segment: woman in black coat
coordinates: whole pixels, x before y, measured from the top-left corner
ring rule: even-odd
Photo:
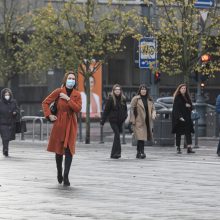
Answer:
[[[114,133],[114,139],[111,154],[111,158],[117,159],[121,157],[121,151],[120,134],[122,131],[122,127],[123,123],[127,117],[127,110],[126,99],[122,92],[121,86],[117,84],[116,83],[113,87],[111,94],[108,99],[105,106],[100,123],[103,126],[107,118],[108,117],[112,129]]]
[[[14,140],[15,140],[15,123],[17,119],[19,116],[19,109],[17,105],[16,100],[13,99],[13,95],[10,89],[6,88],[1,91],[0,108],[0,134],[2,139],[3,151],[3,155],[7,157],[8,156],[9,146],[9,141]]]
[[[185,84],[180,84],[176,90],[174,94],[174,101],[172,113],[172,133],[176,133],[176,139],[177,153],[181,153],[180,142],[181,144],[181,135],[185,135],[186,137],[187,149],[187,153],[195,153],[192,149],[191,144],[192,146],[192,140],[191,133],[194,133],[193,124],[191,117],[192,105],[192,104],[187,87]]]

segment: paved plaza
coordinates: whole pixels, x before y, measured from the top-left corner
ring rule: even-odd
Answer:
[[[6,158],[0,155],[0,220],[11,219],[28,220],[37,219],[41,220],[48,219],[54,220],[58,219],[107,220],[196,220],[220,220],[220,159],[216,154],[217,140],[200,140],[200,147],[194,155],[187,155],[185,150],[182,155],[176,155],[174,147],[146,147],[147,159],[138,161],[135,157],[136,151],[129,142],[122,147],[122,159],[116,160],[109,158],[111,146],[110,142],[102,144],[95,142],[89,145],[78,143],[76,154],[73,160],[70,176],[71,187],[64,187],[57,183],[54,154],[46,152],[46,142],[34,141],[11,141],[10,150],[10,157]]]

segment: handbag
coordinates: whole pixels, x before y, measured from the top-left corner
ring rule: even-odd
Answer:
[[[15,133],[22,133],[27,131],[26,125],[26,121],[17,121],[15,124]]]
[[[57,97],[54,102],[52,102],[50,106],[50,110],[52,115],[57,115],[57,106],[58,98],[60,97]]]

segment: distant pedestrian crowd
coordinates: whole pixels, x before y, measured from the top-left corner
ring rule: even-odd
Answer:
[[[62,183],[66,186],[70,186],[69,173],[71,166],[72,158],[75,153],[75,149],[77,136],[77,114],[81,111],[82,105],[82,101],[80,93],[76,88],[76,77],[74,72],[68,71],[65,75],[61,87],[56,89],[43,100],[42,104],[44,115],[49,121],[53,122],[53,125],[50,136],[47,150],[55,153],[55,158],[57,170],[57,179],[60,184]],[[137,140],[137,148],[136,159],[142,159],[146,158],[144,147],[146,141],[153,141],[153,121],[157,116],[153,100],[146,85],[140,85],[136,95],[132,98],[129,119],[135,139]],[[180,84],[174,93],[174,101],[172,111],[172,133],[174,133],[176,138],[176,149],[178,154],[182,154],[181,143],[181,136],[185,136],[187,149],[187,153],[191,154],[196,152],[192,149],[192,133],[194,133],[194,127],[191,115],[193,108],[188,89],[187,84]],[[110,158],[118,160],[121,156],[121,151],[120,134],[122,131],[122,126],[128,115],[126,100],[122,88],[119,84],[115,84],[106,102],[100,122],[102,127],[108,119],[114,134],[114,138],[111,151]],[[9,157],[9,141],[14,140],[16,131],[16,125],[20,120],[20,116],[19,109],[10,89],[6,88],[1,91],[0,108],[0,132],[2,140],[3,150],[3,155]],[[220,94],[216,102],[216,112],[220,115]],[[220,157],[220,140],[216,151]],[[63,156],[65,156],[64,167],[63,171]]]

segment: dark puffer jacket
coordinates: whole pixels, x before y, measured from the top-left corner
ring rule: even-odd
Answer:
[[[114,105],[113,97],[111,96],[110,95],[106,103],[103,114],[102,115],[101,123],[103,126],[108,117],[109,118],[109,122],[112,123],[117,123],[122,124],[125,120],[127,117],[127,109],[126,100],[124,99],[116,98],[116,105]]]
[[[6,88],[1,91],[0,108],[0,130],[1,138],[4,140],[14,140],[15,138],[15,123],[18,119],[19,120],[20,115],[19,114],[19,109],[17,105],[16,100],[13,99],[13,96],[11,90],[7,88]],[[10,96],[10,99],[8,100],[7,101],[4,97],[6,92],[9,92]],[[14,111],[14,115],[13,113]]]

